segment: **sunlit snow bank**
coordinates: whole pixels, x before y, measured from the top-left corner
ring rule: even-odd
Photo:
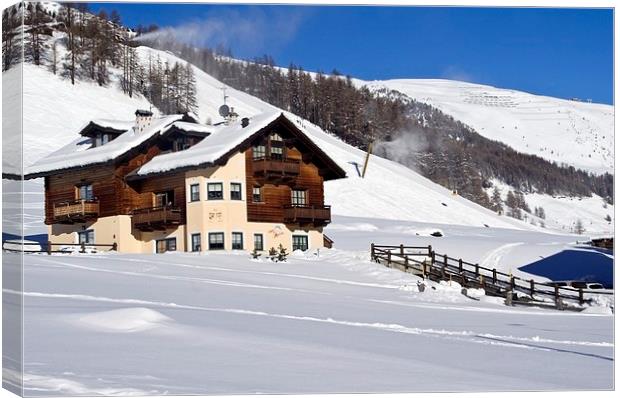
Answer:
[[[154,310],[146,308],[126,308],[122,309],[93,313],[81,316],[70,320],[77,326],[83,326],[87,328],[99,331],[124,333],[133,332],[139,332],[156,329],[166,325],[172,321],[170,318]]]

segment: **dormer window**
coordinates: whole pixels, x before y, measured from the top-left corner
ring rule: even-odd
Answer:
[[[113,139],[111,135],[107,133],[99,133],[94,136],[93,147],[98,147],[106,144]]]
[[[194,141],[185,136],[180,136],[173,141],[173,145],[172,148],[173,152],[177,152],[180,151],[185,150],[192,146],[193,142]]]

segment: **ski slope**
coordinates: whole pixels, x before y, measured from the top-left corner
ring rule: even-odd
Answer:
[[[484,85],[449,80],[433,79],[397,79],[391,80],[366,82],[356,81],[360,85],[366,85],[372,89],[386,88],[398,91],[416,100],[433,106],[469,126],[484,137],[504,143],[522,153],[532,154],[559,164],[565,164],[600,174],[606,172],[613,173],[614,163],[614,107],[609,105],[566,100]]]

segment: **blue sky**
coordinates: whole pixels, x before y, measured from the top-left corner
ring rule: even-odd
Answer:
[[[285,6],[107,3],[91,3],[92,11],[117,9],[128,26],[155,24],[162,26],[180,27],[183,32],[192,32],[192,40],[212,46],[224,42],[238,58],[250,58],[264,54],[271,54],[279,65],[288,66],[291,62],[307,70],[331,72],[335,68],[344,73],[367,80],[398,78],[443,78],[469,81],[564,98],[576,97],[613,104],[613,11],[608,9],[421,7]]]

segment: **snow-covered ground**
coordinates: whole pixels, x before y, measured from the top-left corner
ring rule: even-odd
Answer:
[[[372,82],[357,81],[357,85],[367,85],[371,88],[381,88],[386,87],[400,92],[420,102],[427,103],[471,127],[478,133],[487,138],[505,143],[519,152],[536,155],[559,164],[566,164],[597,173],[609,172],[613,174],[614,162],[614,107],[610,105],[582,102],[530,94],[520,91],[458,81],[435,79],[398,79]]]
[[[609,204],[602,198],[596,195],[589,197],[575,197],[559,195],[553,196],[536,193],[524,193],[524,199],[531,209],[531,214],[523,213],[525,221],[538,225],[544,224],[546,228],[562,233],[569,233],[573,232],[578,221],[581,221],[585,231],[585,235],[614,235],[614,206]],[[514,191],[514,188],[494,179],[493,186],[486,190],[490,197],[493,195],[493,190],[497,187],[504,201],[509,191]],[[545,219],[540,219],[534,215],[535,206],[543,209],[545,213]],[[609,216],[610,222],[606,217]]]
[[[479,302],[463,296],[458,285],[430,283],[423,293],[418,291],[419,278],[369,262],[368,242],[430,244],[455,254],[464,247],[473,260],[491,257],[501,263],[514,260],[516,251],[505,246],[512,242],[537,243],[529,247],[530,254],[543,251],[544,245],[568,245],[571,238],[525,231],[445,226],[443,239],[424,236],[432,226],[404,222],[340,217],[327,229],[339,248],[304,254],[294,252],[285,264],[251,260],[247,253],[180,253],[160,255],[27,255],[24,270],[25,393],[31,395],[302,393],[606,389],[613,388],[613,318],[604,307],[593,307],[581,313],[505,306],[500,299],[482,296]],[[8,265],[7,273],[17,272],[16,265]],[[515,257],[526,259],[525,250]],[[4,290],[9,298],[17,293]],[[504,247],[504,258],[496,247]],[[9,368],[12,359],[4,358]]]

